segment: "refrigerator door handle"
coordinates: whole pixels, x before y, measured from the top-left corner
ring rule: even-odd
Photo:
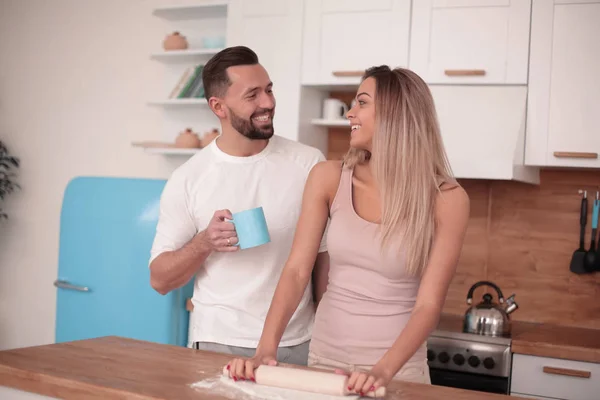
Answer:
[[[72,284],[67,281],[63,280],[56,280],[53,285],[57,287],[58,288],[60,288],[72,290],[83,292],[89,292],[90,290],[88,287],[75,285]]]

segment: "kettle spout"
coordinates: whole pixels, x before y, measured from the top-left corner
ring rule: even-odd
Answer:
[[[506,300],[506,308],[505,310],[507,315],[512,313],[513,312],[518,309],[518,304],[514,301],[515,294],[513,294],[508,298]]]

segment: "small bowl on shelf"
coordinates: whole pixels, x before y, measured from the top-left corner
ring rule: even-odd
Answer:
[[[193,132],[192,128],[187,128],[177,136],[175,142],[175,147],[180,148],[202,148],[202,142],[200,138],[197,133]]]
[[[163,42],[163,48],[165,51],[180,50],[184,50],[188,48],[188,43],[186,37],[182,35],[177,31],[176,31],[171,34],[166,36]]]
[[[208,36],[202,38],[202,45],[204,48],[211,49],[224,48],[225,46],[225,37],[223,36]]]

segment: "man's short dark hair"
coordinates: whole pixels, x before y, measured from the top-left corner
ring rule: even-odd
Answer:
[[[243,65],[255,65],[259,63],[257,54],[246,46],[236,46],[226,48],[213,56],[205,65],[202,72],[202,78],[205,94],[205,98],[208,99],[213,96],[222,97],[231,83],[227,71],[228,67]]]

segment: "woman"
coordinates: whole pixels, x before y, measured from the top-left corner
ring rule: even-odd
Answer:
[[[430,384],[426,355],[425,341],[437,324],[448,288],[457,264],[469,216],[469,200],[467,194],[452,178],[439,130],[433,99],[426,83],[410,70],[380,66],[367,70],[357,92],[355,105],[347,114],[351,127],[350,149],[343,162],[329,161],[316,165],[310,173],[305,189],[302,208],[292,249],[275,292],[255,356],[250,360],[234,359],[228,365],[231,378],[254,380],[254,369],[261,364],[274,365],[278,343],[310,280],[321,237],[330,218],[327,239],[330,260],[329,285],[317,309],[308,362],[309,366],[345,370],[349,375],[349,390],[362,394],[386,385],[394,378]]]

